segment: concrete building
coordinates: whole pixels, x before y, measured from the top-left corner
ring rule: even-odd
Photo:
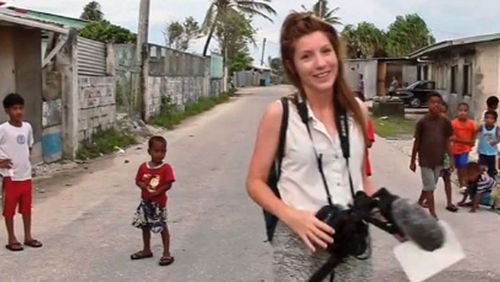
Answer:
[[[33,159],[36,163],[42,160],[42,67],[41,35],[42,31],[47,31],[59,34],[67,34],[68,30],[57,26],[12,16],[4,13],[0,12],[0,101],[8,94],[14,92],[20,93],[25,97],[26,103],[26,118],[33,126],[35,144],[33,150]],[[8,120],[3,110],[0,113],[0,121]]]
[[[367,99],[371,99],[377,96],[382,96],[386,94],[393,77],[397,77],[400,82],[402,87],[407,84],[411,84],[417,80],[417,66],[415,61],[407,58],[371,58],[367,59],[349,59],[345,61],[345,66],[346,76],[350,85],[353,90],[360,90],[361,84],[360,85],[361,75],[362,75],[363,84],[362,85],[364,94]]]
[[[41,22],[56,25],[68,29],[72,29],[79,30],[83,28],[91,22],[86,20],[70,17],[40,11],[10,6],[4,5],[6,6],[2,6],[2,12],[12,14],[10,15],[26,18],[37,22]],[[41,41],[42,47],[41,51],[43,56],[50,44],[51,39],[51,32],[49,31],[42,30],[42,39]]]
[[[76,32],[58,24],[41,20],[19,12],[0,8],[0,69],[0,100],[9,93],[16,92],[24,96],[26,101],[26,118],[33,126],[35,143],[33,153],[33,162],[53,162],[63,158],[73,159],[79,147],[80,142],[89,141],[94,133],[114,125],[116,109],[115,102],[115,79],[107,74],[106,61],[106,44],[77,37]],[[49,39],[46,50],[42,51],[44,33]],[[4,121],[8,118],[0,110],[0,121]]]
[[[54,21],[14,10],[0,8],[0,99],[13,92],[21,93],[26,99],[26,119],[33,125],[35,141],[33,159],[34,163],[58,161],[63,158],[74,159],[81,143],[92,142],[95,134],[115,126],[117,107],[117,97],[121,100],[121,104],[130,105],[135,97],[129,94],[134,78],[133,73],[139,72],[134,56],[135,50],[132,44],[113,45],[78,37],[75,29],[71,28],[74,22]],[[147,55],[148,70],[144,96],[144,108],[148,118],[160,112],[162,98],[169,98],[179,106],[183,106],[201,97],[218,96],[223,87],[221,71],[223,67],[223,59],[219,56],[205,57],[169,49],[158,45],[148,44]],[[0,111],[0,123],[8,118]]]
[[[450,109],[453,110],[457,103],[464,101],[470,104],[472,116],[478,120],[480,115],[485,108],[485,101],[490,96],[499,96],[500,92],[500,33],[490,34],[444,41],[426,47],[410,54],[410,58],[414,59],[418,61],[418,75],[424,79],[432,80],[436,82],[436,87],[443,89],[450,93],[448,99],[450,103]]]

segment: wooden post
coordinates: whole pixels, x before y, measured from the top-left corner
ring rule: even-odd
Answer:
[[[146,117],[147,97],[146,86],[147,88],[147,79],[149,74],[148,61],[148,45],[147,47],[148,40],[149,18],[150,0],[141,0],[140,4],[139,17],[138,29],[136,47],[136,62],[140,69],[140,71],[137,75],[138,77],[134,93],[135,101],[135,113],[136,115],[140,113],[140,118],[145,121]]]
[[[385,62],[380,62],[379,60],[377,70],[377,96],[385,96],[386,94],[386,87],[385,83],[386,81],[387,63]]]
[[[63,142],[63,157],[67,159],[74,159],[79,146],[79,135],[78,137],[79,122],[78,124],[80,110],[78,82],[78,78],[77,57],[78,53],[77,40],[77,35],[75,30],[71,30],[68,36],[67,43],[63,49],[63,52],[58,57],[58,64],[61,65],[62,79],[62,102],[63,106],[62,113],[62,130],[63,134],[62,138]]]

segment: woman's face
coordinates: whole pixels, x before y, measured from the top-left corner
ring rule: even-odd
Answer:
[[[322,31],[317,31],[299,38],[295,44],[295,53],[293,58],[296,71],[301,81],[303,88],[315,92],[331,92],[338,73],[338,60],[334,49],[327,36]]]

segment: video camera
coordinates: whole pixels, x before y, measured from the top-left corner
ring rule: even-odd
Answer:
[[[423,249],[431,251],[441,247],[444,243],[444,234],[434,218],[428,215],[422,208],[410,205],[407,201],[391,194],[386,188],[382,188],[370,197],[365,192],[359,191],[355,194],[353,203],[347,210],[337,205],[328,205],[323,207],[316,213],[316,217],[335,229],[334,242],[328,246],[327,250],[331,255],[329,260],[310,278],[310,282],[320,282],[331,273],[334,278],[334,268],[346,258],[351,256],[361,260],[369,258],[371,252],[369,239],[368,224],[371,224],[393,235],[398,235],[403,238],[407,238],[412,240]]]

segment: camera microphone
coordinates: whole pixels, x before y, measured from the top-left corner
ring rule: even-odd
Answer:
[[[411,204],[406,200],[393,195],[384,188],[382,188],[372,196],[379,199],[379,207],[383,215],[390,220],[393,220],[399,229],[404,234],[399,234],[406,237],[423,249],[427,251],[433,251],[440,248],[444,245],[445,237],[444,231],[435,218],[430,215],[421,207],[417,204]]]

